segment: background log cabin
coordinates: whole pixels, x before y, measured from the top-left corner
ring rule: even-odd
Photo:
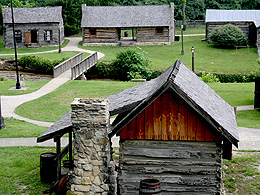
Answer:
[[[16,38],[17,47],[31,47],[54,46],[59,46],[59,37],[62,45],[64,38],[64,29],[62,15],[62,6],[57,6],[55,7],[14,7],[15,38]],[[11,17],[11,8],[7,6],[2,6],[3,24],[3,40],[5,48],[10,48],[14,47],[13,40],[13,27]]]
[[[207,11],[206,9],[206,38],[208,38],[210,33],[215,27],[222,26],[227,24],[231,24],[236,26],[240,28],[248,39],[250,45],[253,46],[257,46],[259,50],[260,42],[260,10],[212,10],[208,9]]]
[[[172,3],[169,5],[160,5],[138,6],[90,6],[82,5],[82,19],[81,24],[83,35],[82,39],[83,45],[120,45],[124,46],[135,45],[167,44],[169,44],[174,41],[174,4]]]

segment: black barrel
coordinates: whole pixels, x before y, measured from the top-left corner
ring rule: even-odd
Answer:
[[[156,179],[144,179],[146,180],[141,180],[140,183],[139,194],[142,195],[151,194],[149,195],[154,194],[161,194],[160,181]]]
[[[56,153],[44,153],[40,155],[40,173],[41,181],[45,183],[50,183],[54,181],[56,182],[57,180],[57,168]]]
[[[260,108],[260,77],[256,77],[255,80],[255,93],[254,104],[254,108]]]

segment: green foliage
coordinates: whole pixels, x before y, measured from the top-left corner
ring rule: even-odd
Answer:
[[[8,81],[8,79],[4,77],[0,77],[0,81]]]
[[[31,70],[36,73],[49,74],[53,74],[53,67],[58,64],[65,60],[64,58],[60,60],[51,61],[47,59],[43,59],[37,56],[31,55],[27,55],[22,57],[21,57],[19,61],[19,65],[30,70]]]
[[[201,78],[204,82],[209,83],[219,82],[219,80],[215,75],[211,73],[207,73],[207,75],[203,70],[201,77]]]
[[[13,7],[34,7],[37,5],[34,3],[30,3],[28,0],[24,2],[19,0],[13,0]],[[11,3],[9,3],[8,6],[11,7]]]
[[[221,26],[214,28],[209,36],[209,39],[212,43],[222,47],[227,47],[242,46],[247,44],[247,40],[242,30],[235,26],[230,24],[226,24],[228,25]]]
[[[111,66],[111,73],[114,79],[125,80],[130,80],[134,78],[138,74],[147,79],[151,77],[152,73],[152,69],[149,68],[150,61],[148,59],[145,52],[138,48],[138,50],[128,49],[124,51],[117,53],[116,58],[116,59],[112,61]]]

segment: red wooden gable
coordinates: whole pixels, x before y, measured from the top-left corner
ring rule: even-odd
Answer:
[[[120,139],[138,139],[161,140],[178,140],[201,141],[220,141],[221,137],[211,126],[182,99],[173,91],[167,90],[127,125],[120,131]]]

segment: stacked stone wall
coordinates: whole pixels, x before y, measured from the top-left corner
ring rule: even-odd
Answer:
[[[89,195],[96,195],[115,194],[115,190],[116,188],[113,183],[113,178],[114,168],[113,164],[110,161],[110,141],[108,137],[109,114],[108,109],[108,104],[107,100],[93,99],[76,99],[72,104],[72,115],[71,117],[73,126],[74,140],[74,167],[70,175],[70,189],[67,194],[82,195],[88,194]]]

